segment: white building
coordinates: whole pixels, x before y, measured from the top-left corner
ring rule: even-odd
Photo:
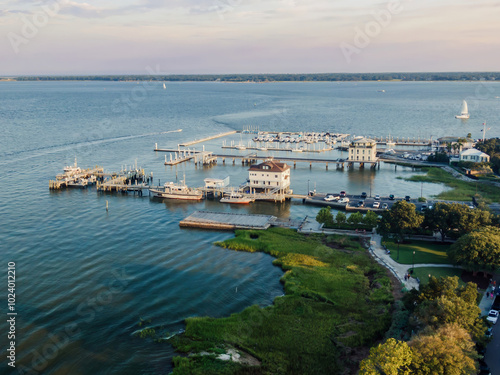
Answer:
[[[215,178],[208,178],[204,179],[205,184],[205,188],[209,188],[213,189],[222,188],[228,186],[229,186],[230,181],[230,177],[228,176],[223,179]]]
[[[360,138],[362,139],[357,139],[351,142],[349,146],[349,153],[348,162],[377,162],[376,151],[376,143],[374,140],[366,138]]]
[[[272,192],[281,193],[285,193],[289,190],[290,184],[290,167],[285,163],[279,163],[272,161],[267,161],[260,164],[251,166],[249,170],[249,179],[250,193],[257,192],[262,192],[267,193]]]
[[[488,162],[490,161],[490,157],[488,154],[484,153],[479,150],[472,148],[460,152],[460,161],[469,161],[478,163],[483,162]]]

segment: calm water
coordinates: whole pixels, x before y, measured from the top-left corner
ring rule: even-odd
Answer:
[[[167,344],[156,344],[133,336],[141,319],[151,320],[150,326],[170,332],[181,329],[185,318],[191,316],[226,316],[253,304],[268,305],[283,291],[279,281],[282,272],[271,264],[272,258],[263,254],[236,253],[213,246],[213,242],[230,238],[231,233],[179,229],[178,222],[197,209],[271,214],[287,219],[315,215],[318,209],[295,202],[277,205],[264,203],[235,208],[209,201],[198,203],[162,202],[134,196],[98,195],[94,190],[49,192],[47,182],[77,157],[81,167],[101,165],[110,172],[135,163],[154,173],[156,183],[186,176],[188,184],[199,186],[205,177],[230,176],[232,184],[238,185],[246,179],[247,171],[238,164],[197,169],[190,163],[172,167],[163,167],[163,155],[152,152],[155,142],[160,146],[174,146],[181,142],[246,126],[257,126],[266,130],[327,130],[353,134],[434,137],[471,134],[481,138],[482,122],[488,123],[487,136],[499,136],[500,85],[492,83],[288,83],[254,84],[168,83],[165,91],[158,84],[79,82],[46,82],[4,83],[0,85],[0,193],[1,263],[6,270],[8,261],[16,261],[17,289],[17,366],[27,372],[50,374],[167,374],[171,369],[172,348]],[[408,183],[395,178],[413,174],[412,170],[382,165],[380,170],[326,171],[323,165],[312,166],[298,164],[292,172],[292,189],[304,194],[308,187],[323,191],[338,191],[407,194],[414,196],[436,194],[444,189],[440,185]],[[472,118],[466,122],[453,119],[464,98],[468,98]],[[207,149],[216,150],[221,147],[222,139],[206,143]],[[238,135],[229,138],[246,143],[250,137]],[[4,360],[0,372],[9,374]],[[181,127],[182,133],[168,133]],[[5,318],[1,332],[7,332]],[[6,301],[5,287],[0,295]],[[106,199],[109,203],[109,212],[105,211]]]

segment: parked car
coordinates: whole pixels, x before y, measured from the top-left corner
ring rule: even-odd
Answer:
[[[493,335],[493,327],[489,327],[486,332],[485,335],[487,338],[491,338]]]
[[[364,207],[364,201],[362,200],[360,200],[357,205],[357,207]]]
[[[380,195],[376,194],[378,195],[375,195],[374,199],[376,200],[380,200]]]
[[[339,199],[339,196],[337,196],[333,194],[327,194],[324,199],[326,201],[334,201]]]
[[[367,193],[366,192],[362,192],[361,194],[361,198],[365,199],[366,197],[367,199]]]
[[[479,375],[491,375],[491,370],[484,360],[480,359],[479,360],[479,371],[480,369]]]
[[[394,200],[395,198],[394,194],[390,194],[389,196],[389,200]]]
[[[377,208],[377,210],[380,206],[380,202],[376,201],[373,203],[373,208]]]
[[[340,199],[338,202],[339,203],[347,203],[349,202],[349,198],[345,197],[341,198]]]
[[[406,197],[405,195],[405,199],[408,203],[409,202],[411,198],[410,197],[408,194]]]
[[[389,208],[387,203],[383,203],[382,205],[382,209],[388,209]]]
[[[340,191],[340,197],[345,197],[346,195],[346,191]]]
[[[487,321],[492,322],[490,323],[496,324],[497,321],[499,316],[499,312],[495,310],[490,310],[490,311],[487,317]]]
[[[421,209],[420,207],[421,211],[425,211],[428,207],[426,204],[422,204]]]

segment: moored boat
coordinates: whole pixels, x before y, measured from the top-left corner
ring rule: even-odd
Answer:
[[[254,199],[250,197],[246,197],[242,194],[238,193],[232,193],[228,196],[224,196],[226,197],[221,198],[220,202],[222,203],[241,204],[248,204],[254,201]]]
[[[179,182],[181,183],[168,182],[164,184],[163,190],[155,189],[149,189],[153,196],[157,198],[173,199],[184,200],[200,200],[204,197],[201,191],[191,188],[185,185],[184,181]]]

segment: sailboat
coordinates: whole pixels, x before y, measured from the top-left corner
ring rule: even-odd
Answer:
[[[163,83],[163,89],[166,89],[166,85],[167,84]]]
[[[468,108],[467,103],[464,99],[462,105],[461,113],[460,115],[456,115],[455,118],[460,119],[469,119],[470,115],[468,111]]]

